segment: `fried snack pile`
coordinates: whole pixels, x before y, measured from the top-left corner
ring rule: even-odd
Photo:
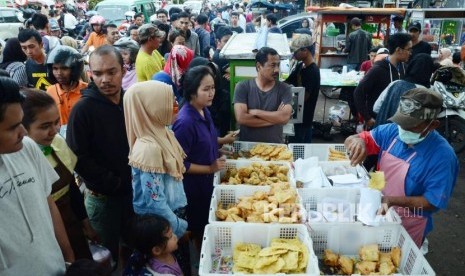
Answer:
[[[297,202],[297,193],[295,189],[291,188],[288,183],[277,183],[272,185],[270,192],[266,193],[262,191],[256,191],[253,195],[239,198],[239,202],[236,204],[228,206],[223,209],[224,205],[220,203],[215,213],[218,220],[223,221],[234,222],[241,221],[259,223],[269,223],[273,222],[286,223],[298,223],[301,221],[302,217],[300,210],[300,206]]]
[[[385,185],[385,179],[384,172],[380,171],[376,171],[378,172],[370,172],[371,179],[370,180],[368,186],[370,188],[376,189],[380,191],[381,191],[384,189]]]
[[[233,254],[233,260],[234,264],[233,269],[233,273],[256,274],[270,274],[281,273],[296,274],[305,273],[307,267],[309,256],[308,248],[297,239],[282,239],[276,238],[271,240],[271,246],[261,249],[260,245],[243,243],[236,244]]]
[[[221,181],[222,184],[238,184],[261,185],[270,185],[274,183],[284,182],[288,182],[287,174],[288,174],[289,167],[285,166],[281,166],[274,164],[270,164],[264,165],[257,163],[252,163],[252,165],[247,167],[237,168],[232,168],[228,169],[222,178]]]
[[[336,275],[349,275],[353,274],[370,275],[390,275],[396,273],[397,270],[400,264],[401,256],[401,251],[399,247],[393,247],[390,252],[385,252],[387,253],[380,252],[377,244],[373,244],[369,245],[363,246],[359,249],[359,260],[355,260],[351,258],[333,253],[330,249],[325,249],[323,257],[323,261],[326,266],[331,267]]]
[[[248,151],[248,158],[253,159],[259,159],[267,161],[293,161],[293,155],[291,151],[284,145],[273,145],[261,144],[257,144]]]
[[[336,150],[330,147],[329,150],[328,162],[329,161],[344,161],[349,160],[347,156],[344,152]]]

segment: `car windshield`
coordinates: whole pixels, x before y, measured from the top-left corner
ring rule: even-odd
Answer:
[[[97,10],[98,14],[105,18],[107,22],[114,21],[120,21],[125,19],[125,13],[130,10],[130,6],[118,5],[113,5],[109,6],[105,5],[100,6],[96,7],[96,12]]]
[[[17,11],[13,10],[0,10],[1,16],[2,18],[3,16],[4,23],[12,23],[21,22],[18,17],[17,15]]]

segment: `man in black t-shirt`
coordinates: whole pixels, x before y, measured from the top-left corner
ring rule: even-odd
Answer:
[[[231,25],[231,30],[235,33],[242,33],[245,31],[238,25],[239,23],[239,13],[235,12],[232,12],[230,17]]]
[[[289,142],[294,143],[311,143],[312,135],[312,127],[313,119],[320,88],[320,71],[313,58],[315,51],[315,46],[310,35],[306,34],[302,34],[292,40],[291,48],[294,52],[294,57],[298,62],[292,71],[286,82],[295,86],[296,87],[304,87],[305,91],[303,116],[303,120],[301,124],[294,124],[294,129],[295,133],[294,137],[290,137]]]
[[[28,58],[25,64],[28,81],[28,86],[34,88],[46,91],[49,85],[54,84],[49,77],[46,65],[45,66],[46,59],[45,52],[44,54],[42,39],[40,35],[36,30],[28,29],[23,29],[18,35],[18,39],[20,43],[22,49]]]
[[[409,33],[412,37],[412,50],[410,58],[411,61],[413,57],[418,54],[423,53],[430,55],[432,50],[430,44],[424,41],[420,40],[421,28],[421,24],[418,22],[414,22],[409,25],[408,30]]]

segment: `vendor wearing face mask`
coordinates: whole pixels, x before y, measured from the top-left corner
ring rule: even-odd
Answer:
[[[436,119],[442,108],[442,99],[440,95],[425,88],[416,88],[409,91],[401,97],[399,107],[394,116],[388,120],[394,123],[379,126],[372,130],[348,137],[344,143],[350,155],[350,159],[353,166],[362,162],[368,154],[379,154],[378,170],[384,172],[386,183],[383,193],[382,203],[387,207],[395,206],[397,212],[402,219],[402,223],[419,248],[427,234],[433,229],[432,214],[440,209],[445,209],[455,184],[458,171],[458,160],[453,150],[447,141],[435,130],[441,123]]]

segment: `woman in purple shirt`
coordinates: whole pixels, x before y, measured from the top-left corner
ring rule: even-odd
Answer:
[[[215,127],[208,108],[212,103],[215,93],[215,87],[214,76],[210,68],[206,66],[198,66],[191,69],[184,75],[183,86],[185,104],[181,109],[173,126],[173,130],[175,135],[187,156],[184,162],[186,170],[184,177],[183,182],[188,204],[186,209],[188,225],[188,229],[192,234],[192,238],[199,252],[204,229],[208,221],[210,202],[213,190],[213,174],[221,169],[225,168],[225,159],[220,157],[219,148],[219,144],[232,143],[235,139],[232,133],[222,138],[218,138]]]

